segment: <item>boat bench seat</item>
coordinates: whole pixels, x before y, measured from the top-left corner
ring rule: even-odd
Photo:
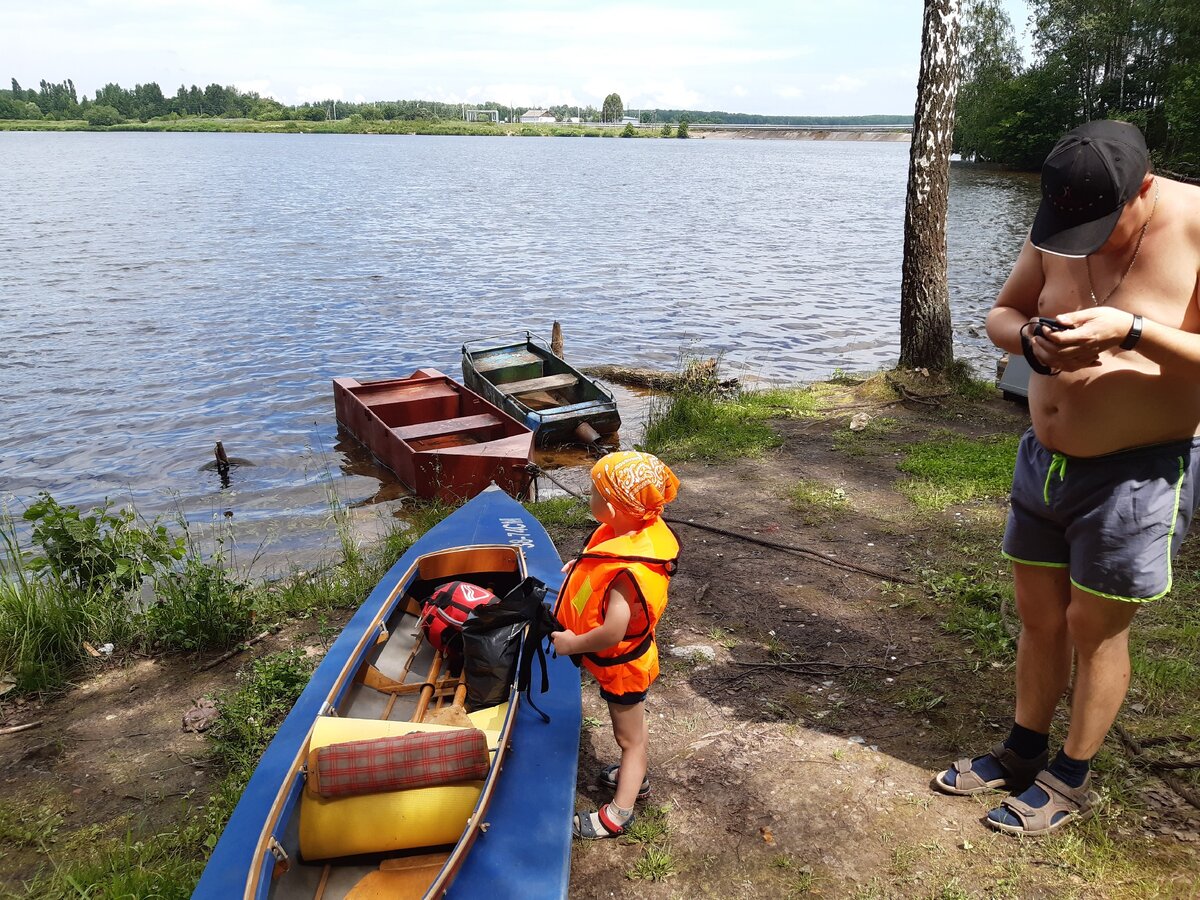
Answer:
[[[502,369],[539,364],[542,360],[536,355],[526,350],[521,350],[509,353],[499,353],[483,358],[474,359],[474,366],[476,371],[482,374]]]
[[[554,375],[497,385],[498,390],[509,396],[515,396],[542,391],[558,390],[576,385],[579,381],[577,377],[569,373]]]
[[[392,428],[393,433],[402,440],[406,441],[449,436],[489,427],[501,425],[501,420],[493,414],[486,413],[478,415],[459,417]]]

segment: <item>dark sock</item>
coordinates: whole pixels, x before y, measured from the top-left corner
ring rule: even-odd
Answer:
[[[1080,788],[1086,779],[1090,770],[1091,759],[1077,760],[1067,755],[1061,748],[1055,758],[1047,768],[1050,773],[1054,775],[1073,788]]]
[[[1004,745],[1023,759],[1033,759],[1047,750],[1048,746],[1048,734],[1038,733],[1015,722],[1008,738],[1004,741]]]

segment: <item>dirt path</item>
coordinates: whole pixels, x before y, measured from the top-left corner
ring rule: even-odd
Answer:
[[[924,587],[883,581],[799,556],[679,525],[685,556],[659,633],[665,668],[648,704],[651,726],[652,809],[665,809],[666,836],[648,863],[645,846],[612,841],[578,846],[572,863],[572,898],[981,897],[1062,897],[1197,896],[1200,814],[1146,774],[1129,769],[1103,772],[1110,801],[1094,824],[1041,843],[997,836],[980,825],[986,802],[938,797],[927,788],[931,773],[965,751],[979,751],[1005,733],[1011,718],[1010,664],[984,661],[967,639],[942,628],[948,612]],[[845,561],[919,580],[922,570],[1003,564],[995,552],[1004,501],[982,501],[923,516],[896,487],[900,448],[941,428],[976,436],[1023,429],[1022,411],[998,401],[963,412],[937,408],[871,410],[896,420],[886,439],[848,436],[848,416],[778,423],[785,443],[759,460],[676,466],[685,488],[670,511],[675,517],[833,554]],[[232,661],[201,673],[192,661],[140,661],[108,668],[49,706],[0,704],[0,726],[39,720],[39,727],[0,737],[0,808],[30,831],[44,828],[52,855],[97,837],[177,823],[217,780],[204,761],[204,738],[180,730],[180,718],[194,699],[228,687],[246,658],[286,646],[321,646],[302,622]],[[607,799],[589,783],[599,766],[617,756],[603,707],[590,683],[585,685],[579,806],[588,808]],[[6,847],[0,840],[0,886],[15,890],[47,857],[44,851]],[[787,494],[801,479],[823,487],[831,501],[797,508]],[[586,536],[578,531],[556,535],[565,556]],[[628,872],[671,869],[662,882],[630,878]],[[706,647],[714,659],[670,653],[688,647]]]

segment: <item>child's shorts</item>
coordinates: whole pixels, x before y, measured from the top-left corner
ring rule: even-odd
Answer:
[[[599,693],[602,699],[608,702],[619,705],[630,706],[643,702],[648,697],[648,689],[643,691],[620,694],[613,694],[600,687]]]
[[[1143,602],[1160,598],[1172,589],[1172,563],[1200,500],[1200,437],[1126,450],[1097,457],[1068,457],[1043,447],[1030,428],[1020,441],[1013,481],[1010,512],[1003,542],[1003,555],[1012,561],[1039,566],[1068,568],[1073,585],[1086,592],[1113,600]]]

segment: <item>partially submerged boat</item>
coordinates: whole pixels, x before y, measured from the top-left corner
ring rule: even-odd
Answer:
[[[615,399],[610,391],[554,354],[545,342],[526,332],[524,340],[478,341],[464,343],[462,350],[462,365],[464,384],[532,429],[539,446],[560,443],[588,443],[617,432],[621,422]]]
[[[537,706],[550,717],[546,723],[512,686],[503,703],[467,713],[461,710],[462,680],[447,672],[417,626],[419,602],[440,585],[462,579],[502,594],[532,574],[556,591],[562,562],[540,523],[505,493],[491,487],[451,515],[419,540],[379,583],[330,649],[263,756],[211,856],[192,898],[304,898],[308,900],[444,897],[563,898],[567,891],[581,711],[578,673],[568,658],[548,659],[549,692],[537,696]],[[486,741],[487,772],[483,777],[454,783],[332,796],[313,779],[330,777],[327,754],[354,751],[358,742],[409,736]],[[445,751],[425,768],[443,768]]]
[[[370,450],[373,455],[421,498],[455,502],[473,497],[493,482],[514,496],[526,496],[531,482],[530,455],[533,444],[533,431],[522,422],[436,369],[417,369],[410,377],[363,382],[348,377],[333,380],[337,421]]]

